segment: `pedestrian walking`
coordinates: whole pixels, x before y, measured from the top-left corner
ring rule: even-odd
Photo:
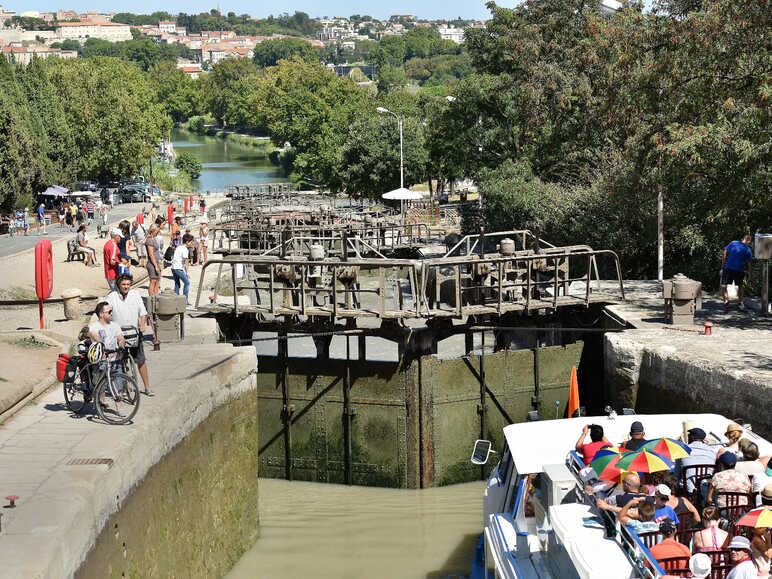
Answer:
[[[727,311],[729,308],[728,284],[734,284],[738,287],[739,310],[745,311],[744,298],[744,283],[746,263],[753,263],[753,256],[750,247],[752,239],[751,234],[745,234],[741,240],[736,240],[729,243],[723,250],[721,277],[721,285],[723,292],[724,306]],[[748,286],[752,285],[752,270],[748,267]]]
[[[147,249],[145,245],[145,240],[147,235],[147,231],[143,225],[134,220],[131,225],[131,233],[136,249],[138,262],[139,266],[145,268],[147,263]]]
[[[160,230],[158,225],[152,224],[149,229],[144,244],[147,257],[147,269],[149,277],[148,295],[153,295],[160,291],[160,280],[162,269],[162,256],[161,247],[158,239]]]
[[[24,235],[27,236],[29,231],[30,223],[30,219],[29,208],[25,206],[22,216],[22,223],[21,227],[24,231]]]
[[[42,202],[38,207],[37,214],[37,235],[47,235],[47,228],[45,212],[45,206]]]
[[[64,203],[60,204],[58,212],[60,230],[64,228],[66,224],[66,209]]]
[[[100,214],[102,222],[102,226],[107,226],[109,212],[110,210],[110,205],[106,203],[103,203],[102,207],[100,209]]]
[[[201,196],[199,200],[199,206],[201,215],[202,214],[204,214],[206,208],[206,204],[205,200],[203,196]]]
[[[86,210],[88,222],[89,227],[91,225],[94,219],[95,211],[95,204],[93,200],[89,198],[86,203]]]
[[[116,279],[118,275],[118,244],[122,237],[120,229],[114,228],[110,232],[110,238],[105,245],[103,251],[103,262],[106,282],[111,292],[116,289]]]
[[[180,285],[183,284],[183,293],[186,299],[186,305],[190,305],[188,300],[190,283],[189,276],[189,251],[194,242],[193,236],[189,234],[185,234],[182,238],[182,243],[175,248],[174,254],[171,263],[172,272],[175,284],[174,290],[176,294],[180,295]]]
[[[198,264],[200,265],[204,263],[207,258],[208,240],[209,230],[208,225],[208,221],[206,218],[202,218],[199,233],[200,243],[199,241]]]

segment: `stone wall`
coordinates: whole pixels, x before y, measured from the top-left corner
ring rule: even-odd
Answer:
[[[109,520],[87,560],[75,576],[80,578],[207,577],[223,577],[252,545],[258,536],[257,395],[252,390],[218,408],[150,471],[140,485]]]
[[[710,337],[680,336],[673,332],[664,335],[662,330],[629,330],[622,333],[610,333],[605,336],[604,355],[606,397],[615,409],[630,407],[641,413],[683,412],[705,412],[721,414],[731,419],[740,418],[752,424],[754,431],[767,438],[772,434],[772,416],[769,411],[772,394],[772,385],[760,374],[751,370],[752,360],[733,360],[717,350],[713,358],[697,353],[695,347],[686,347],[686,341],[699,338],[705,343]]]

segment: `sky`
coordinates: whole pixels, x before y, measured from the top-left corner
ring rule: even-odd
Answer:
[[[376,0],[282,0],[257,3],[246,0],[220,0],[220,10],[225,14],[232,11],[238,14],[247,13],[254,17],[265,17],[270,14],[277,15],[284,12],[292,14],[297,11],[307,12],[311,17],[336,16],[349,16],[353,14],[369,15],[381,19],[386,19],[392,14],[412,14],[416,17],[430,19],[447,19],[460,17],[467,19],[485,19],[490,16],[483,0],[391,0],[387,2]],[[71,9],[81,13],[86,11],[148,13],[158,10],[164,10],[173,14],[180,12],[193,13],[205,12],[217,7],[217,0],[197,1],[169,0],[163,3],[151,0],[116,1],[104,0],[46,0],[6,1],[0,0],[0,4],[7,10],[14,10],[19,13],[29,10],[37,10],[42,12]],[[500,6],[510,6],[514,3],[499,1]]]

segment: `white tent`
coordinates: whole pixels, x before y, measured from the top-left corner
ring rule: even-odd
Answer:
[[[412,191],[406,188],[399,188],[383,194],[382,197],[383,199],[392,200],[398,200],[402,201],[409,200],[419,200],[423,198],[423,194],[419,192]]]
[[[40,193],[41,196],[66,197],[68,196],[68,189],[57,185],[52,185],[47,188],[44,192]]]

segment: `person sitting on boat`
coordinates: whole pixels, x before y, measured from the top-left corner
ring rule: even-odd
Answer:
[[[658,486],[663,483],[665,472],[655,472],[653,473],[642,473],[641,480],[641,492],[645,493],[648,497],[653,497]]]
[[[602,448],[611,445],[604,435],[603,427],[599,425],[593,424],[584,426],[581,434],[575,446],[576,451],[581,453],[585,465],[589,465],[592,461],[597,451]],[[591,443],[585,444],[586,437],[589,432]]]
[[[735,470],[737,459],[736,455],[731,452],[724,452],[718,459],[717,463],[724,469],[714,474],[709,486],[706,499],[708,503],[713,503],[715,494],[726,492],[738,492],[749,493],[751,490],[751,484],[748,475]],[[714,503],[720,508],[726,507],[726,498],[720,495]],[[748,501],[747,497],[738,497],[738,505],[747,505]]]
[[[612,494],[607,500],[607,510],[611,510],[617,513],[634,498],[646,498],[645,494],[640,492],[640,479],[637,473],[626,473],[623,479],[621,492],[617,494]]]
[[[718,509],[713,506],[707,506],[702,510],[703,529],[695,533],[693,537],[693,548],[695,552],[706,552],[722,550],[728,542],[730,538],[729,534],[720,528],[720,515]]]
[[[716,455],[715,451],[712,447],[705,443],[706,434],[704,430],[700,428],[693,428],[688,431],[688,445],[691,451],[690,455],[677,461],[677,467],[683,470],[686,477],[686,489],[689,493],[693,493],[695,489],[694,481],[695,469],[686,468],[695,465],[714,465],[716,461]]]
[[[654,505],[646,501],[644,497],[637,497],[628,502],[622,509],[618,517],[620,522],[628,527],[637,534],[655,531],[659,531],[659,524],[654,521],[655,510]]]
[[[751,441],[749,441],[742,446],[742,460],[736,464],[735,469],[739,472],[754,476],[764,473],[765,468],[761,461],[759,461],[759,450],[758,445]]]
[[[635,421],[631,424],[630,433],[630,439],[620,445],[620,447],[630,451],[637,451],[641,446],[647,442],[645,438],[645,432],[642,423],[639,421]]]
[[[765,485],[760,494],[760,506],[768,506],[772,507],[772,483]]]
[[[687,546],[675,540],[674,536],[677,530],[677,525],[670,519],[666,519],[659,524],[659,530],[663,538],[659,543],[649,548],[651,554],[659,563],[664,559],[675,557],[691,557],[691,552]]]
[[[735,536],[728,545],[730,560],[734,566],[725,579],[758,579],[758,570],[751,557],[751,543],[746,537],[740,536]]]
[[[740,448],[739,443],[744,431],[741,426],[735,423],[730,423],[727,428],[725,434],[727,441],[722,448],[717,451],[717,456],[720,456],[726,452],[731,452],[739,459],[742,455]]]
[[[700,514],[690,500],[682,496],[682,489],[680,488],[678,476],[671,472],[667,472],[662,478],[662,483],[670,488],[671,494],[667,503],[676,513],[681,519],[685,515],[691,514],[693,523],[697,524],[701,522]]]
[[[680,522],[676,513],[672,507],[667,504],[671,496],[671,490],[666,484],[659,484],[656,488],[653,500],[652,497],[647,497],[647,501],[651,502],[655,507],[654,521],[659,523],[668,518],[675,522],[676,526]]]
[[[772,555],[772,528],[768,527],[756,527],[751,529],[752,534],[751,541],[751,557],[755,564],[758,570],[758,577],[761,579],[769,579]]]

